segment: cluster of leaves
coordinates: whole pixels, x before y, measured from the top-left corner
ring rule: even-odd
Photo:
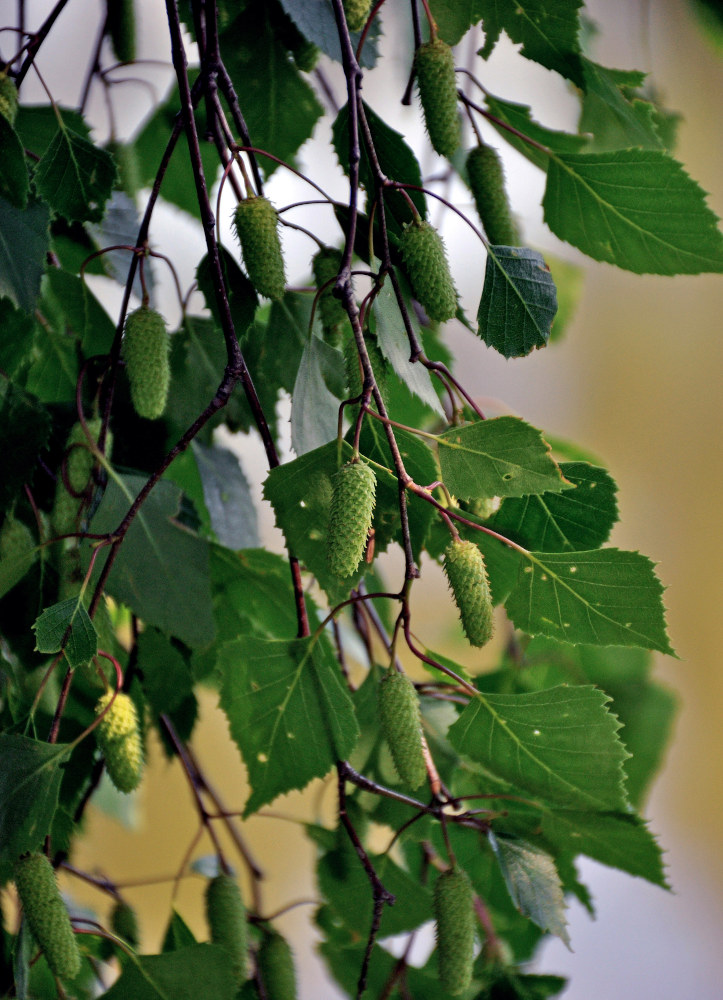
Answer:
[[[406,140],[360,99],[360,79],[379,59],[381,3],[361,33],[348,34],[342,0],[192,1],[182,13],[201,60],[189,79],[177,4],[167,1],[176,87],[130,142],[96,142],[81,109],[22,103],[22,81],[52,37],[53,18],[21,41],[5,65],[2,95],[20,85],[20,108],[0,115],[0,427],[6,468],[0,488],[0,684],[0,878],[8,883],[19,856],[45,849],[58,866],[67,860],[105,767],[97,742],[98,701],[119,686],[189,776],[220,872],[229,873],[209,811],[240,835],[187,746],[197,718],[196,685],[215,685],[252,788],[242,816],[337,770],[339,827],[307,829],[318,850],[318,925],[329,970],[347,994],[433,999],[447,994],[434,953],[422,969],[395,957],[378,942],[391,934],[412,933],[433,916],[435,872],[461,868],[470,881],[481,946],[462,988],[465,998],[552,997],[565,986],[560,978],[521,972],[544,934],[565,934],[565,896],[592,903],[574,868],[580,854],[665,886],[660,850],[638,813],[662,754],[675,706],[651,674],[650,650],[670,653],[659,582],[646,556],[605,546],[617,517],[616,486],[608,471],[515,416],[485,418],[452,370],[443,330],[414,300],[424,297],[399,247],[406,226],[427,219],[432,190]],[[582,101],[578,134],[557,132],[535,121],[531,108],[494,96],[474,76],[459,77],[458,107],[476,136],[488,129],[546,173],[544,217],[552,232],[590,256],[642,274],[723,271],[723,243],[702,191],[670,153],[675,118],[649,98],[643,74],[599,66],[582,50],[579,0],[458,3],[430,0],[421,17],[415,1],[408,5],[417,49],[428,34],[452,46],[481,25],[486,60],[503,31],[534,61],[574,84]],[[215,242],[209,185],[221,172],[238,199],[261,194],[268,175],[289,168],[323,112],[329,61],[342,63],[348,98],[331,125],[331,150],[349,179],[349,201],[324,208],[339,221],[338,266],[327,287],[292,289],[264,305],[232,249]],[[198,315],[186,308],[170,340],[170,389],[163,417],[150,421],[136,416],[120,352],[130,295],[152,293],[150,259],[173,250],[148,244],[150,220],[159,195],[202,223],[208,249],[195,274],[206,305]],[[102,960],[121,957],[121,977],[102,996],[189,997],[269,997],[259,957],[239,989],[221,944],[198,944],[178,913],[172,915],[161,954],[141,956],[100,920],[82,937],[83,969],[67,988],[77,997],[96,995]],[[478,676],[424,646],[413,597],[422,559],[440,561],[452,537],[474,542],[483,553],[498,619],[497,666]],[[457,306],[457,318],[508,359],[547,345],[557,308],[580,282],[571,265],[549,268],[537,250],[480,242],[487,264],[475,323]],[[327,533],[335,473],[360,458],[376,475],[373,540],[354,575],[341,579],[330,570]],[[410,662],[421,713],[426,793],[400,781],[380,726],[380,678]],[[248,483],[234,456],[213,437],[219,424],[239,434],[260,433],[270,468],[263,488],[286,542],[285,555],[260,549]],[[7,995],[53,997],[60,988],[22,921],[17,935],[3,929],[0,966]],[[91,81],[116,99],[109,63],[133,59],[133,5],[109,1],[102,43],[90,57]],[[88,275],[116,277],[126,285],[121,315],[110,318],[89,286]],[[269,928],[257,885],[248,908],[250,949],[260,957]],[[290,396],[293,460],[280,465],[276,403]],[[384,582],[374,558],[396,544],[405,552],[403,580]],[[332,325],[324,303],[332,287],[344,310]],[[457,148],[447,165],[466,179],[463,152]],[[309,269],[321,242],[309,233]],[[106,877],[97,890],[120,896]]]

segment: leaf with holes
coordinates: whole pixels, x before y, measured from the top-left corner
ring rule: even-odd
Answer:
[[[654,572],[654,563],[639,553],[612,548],[569,553],[529,552],[523,560],[517,583],[504,604],[515,626],[531,635],[541,634],[574,644],[638,646],[675,655],[667,637],[662,599],[663,587]]]
[[[534,349],[546,346],[557,310],[556,289],[550,271],[540,253],[523,247],[489,246],[483,290],[478,311],[478,333],[487,345],[494,348],[506,358],[524,357]]]
[[[627,807],[623,765],[628,755],[617,734],[621,724],[606,706],[612,701],[604,692],[591,686],[570,687],[563,685],[546,690],[519,694],[483,694],[472,700],[449,730],[448,737],[455,749],[483,766],[495,775],[546,801],[571,808],[582,808],[594,811],[623,810]]]
[[[462,427],[454,427],[437,438],[442,477],[449,492],[465,500],[515,496],[564,490],[569,486],[551,455],[549,446],[544,440],[540,431],[516,417],[504,416],[473,423]]]

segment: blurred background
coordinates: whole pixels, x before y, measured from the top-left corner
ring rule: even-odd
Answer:
[[[447,334],[469,391],[492,406],[503,405],[551,434],[571,440],[597,454],[618,483],[621,518],[612,542],[652,556],[665,585],[671,637],[681,660],[659,657],[656,675],[678,694],[681,706],[670,751],[647,808],[652,827],[665,849],[672,894],[591,863],[582,863],[582,876],[592,889],[598,914],[595,923],[573,902],[569,914],[573,953],[553,941],[540,952],[539,971],[572,976],[565,1000],[719,999],[723,980],[723,853],[720,848],[723,777],[723,613],[723,532],[721,528],[723,392],[723,298],[719,277],[639,277],[587,260],[549,234],[541,220],[542,176],[514,151],[504,151],[511,201],[522,222],[526,243],[583,265],[587,276],[577,312],[564,340],[523,360],[507,362],[451,323]],[[721,99],[723,92],[723,60],[701,32],[690,5],[682,0],[593,0],[585,6],[600,28],[592,53],[604,65],[650,71],[665,106],[683,113],[676,155],[710,195],[709,205],[723,214]],[[173,877],[196,831],[195,815],[183,775],[154,748],[154,766],[134,803],[135,829],[92,807],[75,863],[129,883]],[[333,790],[318,781],[303,795],[286,796],[263,813],[285,816],[288,823],[257,816],[244,825],[245,835],[268,876],[263,895],[268,913],[300,900],[278,923],[294,944],[302,969],[301,1000],[317,997],[323,982],[308,928],[315,896],[312,878],[314,850],[302,835],[298,819],[332,815]],[[476,72],[494,94],[532,105],[535,117],[550,127],[575,129],[577,103],[562,80],[521,58],[504,37],[488,63],[476,62]],[[364,98],[415,145],[423,136],[418,108],[404,109],[390,97],[403,94],[408,72],[407,5],[389,1],[385,9],[384,67],[365,77]],[[87,51],[95,37],[104,4],[75,1],[63,13],[38,61],[52,96],[70,106],[77,102],[84,67],[65,56]],[[229,808],[241,809],[247,795],[243,769],[213,695],[208,693],[194,747]],[[470,314],[475,314],[485,259],[465,228],[441,212],[432,220],[443,227],[455,276]],[[178,212],[165,207],[157,213],[150,238],[161,249],[169,248],[186,288],[203,249],[197,228]],[[119,136],[129,136],[170,84],[170,67],[145,65],[138,72],[152,87],[126,84],[121,92]],[[156,948],[168,917],[172,882],[130,887],[127,898],[139,907],[147,946]],[[434,619],[440,605],[447,611],[441,575],[427,568],[413,605],[416,619],[425,622],[425,640],[438,649],[455,638]],[[167,58],[164,4],[158,0],[138,5],[140,57]],[[300,159],[331,193],[344,198],[345,186],[332,164],[325,175],[327,125],[323,123]],[[198,936],[205,936],[201,904],[204,882],[200,877],[183,880],[174,903]],[[258,484],[264,478],[263,452],[253,438],[236,442],[247,477]],[[286,244],[292,282],[304,283],[310,248],[295,233]],[[279,170],[268,187],[269,196],[279,206],[309,195]],[[76,880],[65,884],[76,900],[105,911],[105,900]],[[174,323],[178,307],[161,271],[158,305]],[[271,514],[259,502],[263,543],[279,548]],[[107,133],[103,101],[98,94],[89,109],[101,140]],[[26,3],[28,27],[38,26],[51,3]],[[323,65],[340,103],[344,86],[337,66]],[[453,185],[449,196],[462,210],[472,205],[464,188]],[[22,99],[44,100],[38,81],[29,76]],[[111,314],[119,302],[117,289],[98,287]],[[466,64],[473,50],[465,40],[457,51],[457,64]],[[431,153],[422,171],[435,172],[441,165]],[[323,220],[329,240],[339,237],[330,219]],[[209,852],[201,842],[193,856]],[[319,218],[307,217],[318,233]]]

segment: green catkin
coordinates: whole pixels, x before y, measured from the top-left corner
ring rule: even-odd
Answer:
[[[17,88],[14,80],[5,73],[0,73],[0,115],[6,118],[11,125],[14,125],[16,119],[18,108],[18,97]]]
[[[283,936],[275,932],[271,932],[264,935],[258,954],[258,962],[259,970],[266,994],[269,1000],[297,1000],[297,984],[292,951],[288,943]]]
[[[356,398],[362,394],[362,372],[355,338],[352,333],[346,341],[343,349],[346,377],[346,384],[351,398]],[[387,404],[389,384],[389,367],[376,340],[367,335],[365,342],[374,377],[385,404]]]
[[[336,279],[342,260],[342,251],[329,247],[323,247],[315,255],[312,260],[312,269],[317,290],[327,285],[319,296],[317,306],[320,316],[325,340],[335,347],[339,342],[342,330],[347,320],[347,314],[340,300],[333,295],[333,284],[328,282],[332,282]]]
[[[400,239],[400,250],[411,282],[414,295],[425,310],[430,319],[442,322],[452,318],[457,311],[457,296],[447,259],[443,241],[432,225],[428,221],[415,221],[404,226]]]
[[[444,569],[459,611],[464,631],[472,646],[483,647],[493,635],[494,619],[492,599],[483,556],[480,550],[474,543],[458,538],[452,540],[445,551]]]
[[[379,696],[379,708],[382,731],[389,747],[397,771],[401,779],[412,788],[418,788],[426,779],[426,770],[422,747],[422,732],[419,700],[413,684],[409,678],[392,667],[380,683]]]
[[[134,4],[134,0],[107,0],[107,16],[106,27],[115,54],[120,62],[133,62],[136,57],[136,38]]]
[[[365,24],[369,15],[371,4],[371,0],[343,0],[344,12],[349,30],[353,32],[361,31]]]
[[[519,234],[512,215],[505,186],[503,166],[500,156],[493,147],[482,143],[468,152],[466,163],[467,175],[478,213],[487,237],[491,245],[515,246],[519,245]]]
[[[455,868],[440,874],[434,887],[434,911],[435,915],[439,978],[445,988],[453,995],[461,993],[468,989],[472,978],[474,953],[475,921],[473,903],[473,891],[467,875],[461,869]]]
[[[240,201],[236,207],[234,217],[234,224],[241,247],[244,262],[249,279],[258,293],[273,300],[280,300],[284,294],[286,282],[284,262],[278,230],[278,216],[272,204],[264,197],[259,196]]]
[[[126,793],[134,790],[141,782],[144,761],[142,741],[136,707],[130,696],[123,692],[119,692],[109,709],[103,717],[95,730],[96,740],[105,760],[107,770],[112,782],[119,791]],[[114,692],[109,691],[101,697],[96,706],[96,716],[100,715],[113,698]]]
[[[457,109],[457,87],[453,53],[449,45],[438,38],[422,45],[416,51],[414,65],[425,122],[430,141],[436,152],[447,157],[452,157],[461,142],[461,127]]]
[[[62,980],[73,980],[80,971],[81,957],[66,908],[61,897],[52,865],[44,854],[34,853],[19,859],[15,864],[14,879],[27,922],[34,937],[43,953],[52,972]]]
[[[80,504],[80,495],[86,491],[95,462],[95,457],[89,447],[88,438],[80,422],[76,422],[70,430],[65,446],[65,479],[59,474],[51,519],[52,527],[57,534],[66,534],[77,529],[77,517]],[[101,431],[102,421],[98,416],[85,421],[91,439],[97,443]],[[110,429],[106,435],[105,454],[109,457],[112,452],[113,437]],[[72,493],[67,489],[65,483],[66,479]]]
[[[247,963],[247,929],[246,912],[237,882],[231,875],[221,874],[210,880],[207,886],[205,895],[206,915],[212,942],[224,948],[230,957],[233,974],[239,986],[245,979]]]
[[[370,466],[363,462],[350,462],[339,469],[332,478],[332,494],[327,539],[327,559],[330,572],[341,578],[346,578],[355,573],[364,555],[375,503],[376,475]]]
[[[170,343],[164,318],[157,311],[146,306],[142,306],[126,317],[122,351],[126,364],[132,402],[136,412],[140,417],[151,420],[159,418],[165,410],[170,386],[170,364],[169,357]]]
[[[318,61],[320,54],[320,49],[316,44],[303,37],[301,41],[292,51],[292,57],[297,67],[301,72],[310,73],[315,67]]]

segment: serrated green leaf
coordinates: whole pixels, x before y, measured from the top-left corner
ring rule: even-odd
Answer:
[[[373,302],[372,311],[376,324],[375,331],[381,352],[391,365],[396,374],[408,388],[413,393],[437,414],[443,416],[444,412],[433,386],[429,371],[423,364],[410,362],[410,346],[401,318],[395,294],[390,281],[386,281]],[[414,312],[410,307],[409,312],[410,318],[414,324]]]
[[[342,52],[332,6],[325,0],[280,0],[281,5],[305,37],[319,47],[322,52],[338,63],[342,63]],[[376,19],[368,33],[361,53],[360,64],[363,68],[371,68],[376,64],[378,56],[379,23]],[[361,32],[352,32],[351,36],[353,47],[357,49],[361,36]]]
[[[336,438],[338,431],[339,405],[344,393],[344,363],[341,353],[313,335],[308,340],[299,364],[291,402],[291,425],[292,447],[298,456],[320,447]]]
[[[47,205],[39,201],[33,202],[21,210],[0,196],[0,295],[5,295],[17,306],[29,313],[33,311],[38,296],[49,243],[49,213]]]
[[[219,945],[195,944],[159,955],[139,956],[129,956],[122,966],[122,973],[112,987],[101,995],[101,1000],[126,1000],[131,997],[135,1000],[197,1000],[201,983],[205,995],[214,1000],[235,1000],[238,984],[231,969],[227,951]]]
[[[324,776],[336,762],[350,755],[358,736],[358,729],[350,696],[342,680],[337,663],[325,635],[303,639],[285,640],[266,640],[245,636],[225,646],[218,657],[221,680],[220,703],[228,718],[231,734],[239,747],[248,771],[252,791],[243,814],[248,816],[284,792],[305,787],[312,778]]]
[[[523,247],[489,246],[482,295],[478,311],[478,333],[487,345],[496,349],[506,358],[524,357],[534,349],[546,346],[557,309],[556,289],[550,271],[540,253]]]
[[[217,445],[207,446],[195,440],[191,447],[201,480],[204,503],[210,519],[210,525],[220,544],[231,549],[253,548],[259,545],[256,511],[254,507],[248,482],[237,457],[234,453]]]
[[[601,546],[608,538],[612,527],[618,518],[615,483],[605,469],[580,462],[559,464],[561,473],[575,488],[563,492],[505,499],[497,512],[487,523],[489,527],[527,548],[545,552],[556,552],[574,550],[590,550]]]
[[[589,148],[598,151],[635,147],[655,149],[661,149],[663,145],[656,127],[656,108],[652,103],[637,97],[629,99],[621,91],[616,72],[582,57],[581,61],[585,84],[585,91],[579,128],[581,132],[593,133],[594,138]]]
[[[582,81],[579,60],[579,10],[583,5],[582,0],[480,0],[485,34],[485,45],[480,54],[487,59],[503,29],[513,42],[522,44],[521,54],[527,58],[535,61],[580,85]]]
[[[0,508],[5,510],[25,482],[31,485],[37,466],[38,457],[45,447],[51,431],[51,418],[49,413],[39,401],[7,380],[1,380],[0,385],[0,436],[3,452],[3,474],[0,480]],[[0,309],[0,322],[3,318],[3,313]]]
[[[483,694],[472,700],[449,730],[448,738],[455,748],[499,777],[543,800],[572,808],[584,808],[594,811],[624,810],[627,806],[623,783],[623,764],[628,755],[618,736],[619,722],[607,708],[610,698],[603,692],[590,686],[569,687],[564,685],[542,691],[518,694]]]
[[[22,209],[27,205],[29,185],[29,176],[23,147],[14,128],[4,115],[0,115],[0,148],[2,152],[0,159],[0,196],[6,198],[14,205]]]
[[[77,343],[74,337],[52,329],[46,329],[41,337],[36,338],[35,358],[26,375],[25,388],[45,403],[69,403],[75,400],[79,367]],[[43,302],[47,302],[47,297],[43,296]]]
[[[206,645],[214,639],[214,631],[209,576],[209,544],[175,521],[179,508],[180,492],[171,482],[161,481],[155,486],[130,527],[108,577],[107,593],[128,606],[145,622],[179,638],[191,647]],[[110,482],[90,526],[91,532],[104,534],[117,528],[146,481],[144,477],[129,475]],[[99,572],[106,558],[103,549],[95,563],[95,573]]]
[[[705,193],[676,160],[659,150],[626,149],[603,153],[554,155],[550,161],[543,204],[545,220],[555,235],[577,247],[591,257],[637,273],[674,274],[693,274],[723,271],[723,237],[717,228],[717,217],[705,204]]]
[[[531,635],[542,634],[570,643],[589,643],[597,645],[633,645],[675,655],[667,637],[662,599],[663,587],[654,572],[654,563],[639,553],[610,548],[584,552],[562,553],[529,552],[523,560],[517,584],[504,604],[515,626]]]
[[[664,888],[669,888],[663,868],[661,849],[643,821],[630,813],[593,813],[568,810],[555,810],[543,814],[542,833],[546,840],[559,849],[576,854],[583,854],[611,867],[617,868],[634,876],[640,877]]]
[[[450,493],[464,500],[506,497],[563,490],[568,486],[551,456],[549,447],[538,430],[517,417],[504,416],[450,429],[438,437],[439,458],[443,479]]]
[[[109,353],[115,333],[115,324],[85,282],[79,277],[57,268],[53,268],[48,271],[47,282],[55,298],[59,301],[69,327],[83,343],[83,350],[86,357]]]
[[[430,0],[430,8],[437,26],[439,37],[449,45],[454,46],[461,40],[471,26],[477,23],[483,15],[483,5],[481,0]]]
[[[33,625],[36,639],[36,649],[42,654],[54,654],[62,649],[72,669],[89,662],[97,652],[97,633],[82,601],[79,596],[58,603],[44,610]]]
[[[400,133],[391,128],[365,103],[364,109],[380,167],[385,176],[392,180],[418,187],[422,186],[421,168],[415,155]],[[391,190],[384,193],[385,215],[390,231],[397,235],[401,232],[402,225],[411,221],[411,212],[407,198],[399,192]],[[342,168],[347,173],[349,169],[349,122],[348,107],[346,104],[340,111],[332,126],[333,145]],[[371,199],[375,195],[376,189],[374,172],[366,146],[362,144],[359,172],[360,183]],[[412,201],[421,217],[426,218],[427,211],[425,195],[421,191],[409,190],[406,194]]]
[[[13,864],[22,853],[38,850],[49,831],[58,802],[58,796],[63,773],[60,766],[68,755],[68,747],[62,744],[51,745],[20,735],[0,734],[0,861]]]
[[[39,160],[44,155],[58,132],[58,112],[66,126],[85,139],[90,139],[90,131],[81,113],[76,110],[60,105],[45,104],[29,105],[23,104],[19,107],[15,126],[24,147],[30,150]]]
[[[566,929],[565,902],[560,879],[552,857],[534,845],[524,841],[495,835],[490,831],[488,838],[496,857],[509,892],[517,908],[536,923],[542,930],[555,934],[569,947],[569,936]]]
[[[139,635],[137,644],[139,665],[142,671],[142,681],[143,691],[154,713],[159,714],[176,710],[191,693],[193,688],[193,680],[187,661],[177,648],[156,628],[147,628]]]
[[[116,168],[112,156],[66,126],[61,125],[37,166],[34,174],[37,190],[53,210],[70,221],[99,221],[103,215],[106,202],[110,196],[116,179]]]
[[[485,98],[488,109],[494,117],[511,126],[523,135],[555,152],[562,153],[577,153],[586,143],[586,137],[546,128],[534,120],[529,106],[503,100],[488,93]],[[548,154],[508,130],[500,126],[494,120],[490,123],[495,125],[499,135],[514,148],[534,164],[544,170],[548,167]]]

